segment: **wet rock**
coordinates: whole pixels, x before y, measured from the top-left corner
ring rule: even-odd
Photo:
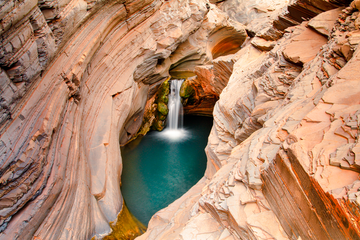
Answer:
[[[166,116],[168,112],[168,109],[166,104],[162,102],[159,102],[158,105],[157,109],[161,114]]]
[[[183,98],[190,98],[195,92],[195,91],[193,87],[191,87],[190,80],[188,79],[185,81],[184,81],[181,87],[180,92],[180,96]]]

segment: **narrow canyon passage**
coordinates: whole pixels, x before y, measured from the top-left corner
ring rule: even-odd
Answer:
[[[360,239],[360,31],[360,0],[68,0],[7,0],[0,3],[0,240],[116,240],[120,239],[153,240],[259,240],[265,239],[288,240],[339,240]],[[173,114],[173,110],[182,107],[185,115],[183,121]],[[175,77],[184,79],[180,89],[171,86]]]
[[[212,118],[210,117],[188,115],[184,117],[181,103],[180,90],[183,80],[172,80],[169,87],[168,104],[167,126],[162,132],[154,131],[150,132],[143,137],[138,138],[121,148],[124,167],[123,167],[121,191],[129,209],[134,215],[139,220],[145,225],[147,225],[152,215],[161,209],[166,207],[181,196],[201,179],[205,171],[207,158],[204,151],[212,125]]]

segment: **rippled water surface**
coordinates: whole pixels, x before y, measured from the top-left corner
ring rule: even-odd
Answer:
[[[150,132],[146,136],[131,143],[126,146],[121,148],[123,160],[122,186],[121,189],[126,203],[129,209],[140,221],[146,225],[152,216],[159,210],[167,206],[182,195],[200,180],[204,174],[206,166],[206,156],[204,151],[211,128],[212,124],[212,118],[208,117],[192,116],[185,116],[184,121],[184,129],[159,132]]]

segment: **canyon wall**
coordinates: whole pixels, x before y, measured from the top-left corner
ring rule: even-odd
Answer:
[[[358,68],[359,1],[352,2],[348,8],[346,2],[312,1],[297,1],[290,4],[285,11],[275,19],[266,31],[251,31],[252,38],[242,46],[241,50],[232,56],[234,63],[232,73],[214,108],[214,123],[207,147],[208,166],[204,178],[187,193],[168,207],[155,214],[149,224],[148,230],[140,239],[360,239],[359,222],[359,170],[357,161],[359,92],[358,87]],[[224,8],[228,2],[218,5]],[[241,2],[242,6],[247,7],[245,2]]]
[[[119,143],[124,144],[133,138],[141,127],[149,128],[155,118],[151,116],[157,108],[156,93],[169,76],[188,77],[183,90],[188,113],[214,115],[214,123],[206,149],[208,164],[204,178],[177,201],[153,216],[147,232],[138,239],[356,239],[360,236],[359,224],[358,135],[359,124],[358,73],[359,13],[360,3],[347,1],[307,0],[242,1],[148,0],[144,1],[132,0],[105,1],[97,0],[64,0],[54,1],[12,0],[0,2],[1,25],[0,80],[1,85],[0,152],[0,239],[99,239],[110,233],[123,206],[120,188],[122,165]]]
[[[63,1],[52,1],[14,0],[1,3],[1,100],[1,154],[0,239],[81,239],[100,238],[111,232],[110,222],[115,221],[123,206],[120,188],[122,166],[119,143],[128,141],[139,129],[147,100],[151,98],[161,83],[169,76],[168,71],[172,63],[170,56],[176,49],[199,29],[209,11],[209,5],[204,1],[133,1],[85,1],[81,0]],[[221,23],[213,23],[212,27],[221,27],[222,23],[227,23],[226,19]]]

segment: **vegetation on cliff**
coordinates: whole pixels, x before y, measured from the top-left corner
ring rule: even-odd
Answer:
[[[183,101],[183,105],[185,106],[188,104],[194,104],[195,102],[194,93],[195,95],[195,90],[192,85],[190,79],[186,79],[181,86],[180,93],[181,98],[182,96]]]
[[[166,80],[166,81],[162,83],[157,92],[155,99],[155,103],[157,106],[155,114],[155,118],[153,123],[152,125],[152,129],[159,131],[160,131],[164,130],[166,117],[168,113],[168,107],[167,107],[169,91],[169,79]]]
[[[146,231],[146,226],[143,225],[140,221],[135,218],[128,209],[125,203],[124,203],[121,211],[119,214],[116,222],[111,222],[110,224],[112,231],[112,233],[107,236],[104,237],[103,240],[129,240],[134,239],[138,236],[142,234]]]

